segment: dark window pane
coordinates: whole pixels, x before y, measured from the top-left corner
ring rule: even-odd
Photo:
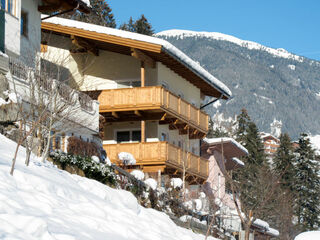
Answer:
[[[123,131],[121,132],[117,132],[117,142],[129,142],[130,140],[130,132],[128,131]]]
[[[141,139],[141,131],[140,130],[138,131],[132,131],[132,141],[138,141],[138,143]]]
[[[22,11],[21,14],[21,34],[26,37],[28,37],[28,16],[27,12]]]
[[[140,87],[141,86],[141,82],[139,81],[133,81],[131,86],[134,87]]]
[[[1,9],[5,9],[6,7],[5,1],[6,2],[5,0],[1,0]]]

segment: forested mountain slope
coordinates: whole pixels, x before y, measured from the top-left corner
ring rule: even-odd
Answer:
[[[233,99],[228,102],[222,101],[222,106],[219,107],[219,111],[224,113],[228,116],[232,116],[239,113],[241,108],[246,108],[252,118],[257,124],[261,131],[270,131],[270,124],[274,118],[282,121],[283,125],[282,132],[288,132],[292,138],[297,138],[302,131],[314,134],[320,134],[320,62],[292,54],[283,49],[275,49],[269,48],[254,42],[244,41],[237,38],[219,33],[196,32],[180,30],[169,30],[157,34],[158,37],[163,38],[167,40],[179,48],[229,87],[233,93]],[[212,115],[216,114],[217,109],[210,106],[205,109]]]

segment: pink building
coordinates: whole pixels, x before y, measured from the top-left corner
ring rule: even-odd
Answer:
[[[244,167],[244,163],[237,158],[247,155],[248,151],[240,144],[231,138],[212,138],[210,139],[206,138],[203,142],[201,149],[202,149],[202,157],[209,159],[209,176],[206,183],[207,194],[212,195],[215,199],[219,199],[222,203],[224,205],[232,209],[235,208],[231,193],[226,190],[226,185],[225,173],[233,170],[239,168]]]

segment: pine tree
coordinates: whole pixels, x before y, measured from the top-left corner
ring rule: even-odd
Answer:
[[[132,32],[135,32],[135,25],[133,20],[131,16],[128,23],[126,23],[122,24],[119,29]]]
[[[209,138],[215,138],[226,137],[230,137],[228,133],[222,129],[222,127],[221,126],[217,127],[214,128],[214,123],[211,117],[209,119],[209,127],[208,127],[209,129],[208,133],[206,137]]]
[[[242,143],[245,141],[245,137],[249,122],[251,122],[251,120],[246,109],[244,107],[241,111],[241,112],[237,117],[237,123],[236,121],[237,126],[236,137],[238,142]]]
[[[144,15],[140,15],[142,16],[137,20],[134,23],[132,17],[130,17],[130,19],[128,23],[125,23],[120,26],[120,29],[132,32],[134,32],[146,35],[152,35],[154,34],[154,30],[153,30],[151,25],[148,21]]]
[[[291,185],[294,180],[294,167],[293,163],[294,161],[293,148],[290,137],[286,132],[285,134],[281,134],[280,139],[280,145],[278,149],[277,150],[274,160],[273,166],[275,171],[279,178],[279,181],[282,187],[286,189],[290,188]]]
[[[138,19],[135,23],[135,28],[136,32],[141,34],[148,35],[152,35],[154,34],[154,30],[153,30],[151,25],[148,21],[143,14],[142,14],[140,18],[141,19]]]
[[[84,22],[90,23],[107,27],[115,28],[116,24],[112,10],[109,6],[107,2],[104,0],[90,0],[92,10],[89,14],[85,14],[77,11],[74,15],[63,15],[63,17],[68,18],[72,18],[72,19]]]
[[[294,177],[294,150],[289,135],[286,133],[280,135],[280,145],[278,149],[274,158],[273,167],[275,173],[278,180],[279,186],[278,193],[277,193],[280,197],[277,203],[277,208],[271,210],[271,222],[275,224],[277,228],[280,232],[280,239],[292,239],[292,234],[296,231],[296,227],[292,221],[294,214],[294,206],[295,194],[292,186],[295,180]]]
[[[247,163],[255,165],[259,167],[266,165],[266,156],[264,152],[264,146],[259,134],[258,128],[254,122],[248,122],[247,127],[246,131],[245,129],[246,134],[243,139],[244,139],[244,143],[243,144],[247,149],[249,153],[247,157],[246,156],[246,161]]]
[[[296,195],[297,196],[295,204],[295,213],[298,219],[298,223],[303,231],[312,230],[316,229],[320,227],[320,222],[319,218],[320,214],[320,178],[318,174],[319,170],[319,162],[315,160],[316,158],[314,150],[312,149],[310,141],[306,134],[301,134],[299,141],[299,146],[296,150],[295,167],[295,179],[293,183],[293,187]]]

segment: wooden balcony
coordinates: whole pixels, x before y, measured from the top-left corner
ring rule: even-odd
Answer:
[[[187,130],[193,134],[202,133],[202,136],[208,132],[208,115],[196,107],[160,86],[153,86],[151,87],[142,87],[96,91],[90,92],[90,95],[97,99],[100,104],[100,112],[106,117],[108,122],[117,121],[152,120],[159,120],[161,124],[170,124],[170,130],[179,129],[180,134],[187,134]]]
[[[173,172],[182,172],[184,168],[186,171],[187,177],[194,177],[199,178],[204,182],[208,177],[208,160],[195,155],[191,153],[188,153],[177,147],[166,142],[148,142],[144,143],[131,143],[111,144],[107,144],[103,146],[106,151],[108,156],[113,163],[119,163],[118,157],[118,153],[122,152],[126,152],[130,153],[135,157],[136,161],[136,165],[140,166],[145,172],[158,171],[155,169],[159,169],[163,172],[170,169],[172,173]]]

